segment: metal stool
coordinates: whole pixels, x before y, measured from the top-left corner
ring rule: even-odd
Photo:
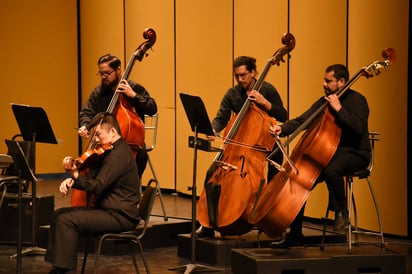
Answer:
[[[146,149],[148,153],[148,161],[153,177],[154,181],[156,181],[156,189],[157,187],[156,194],[159,196],[163,213],[164,217],[164,220],[167,221],[168,219],[163,201],[161,194],[161,191],[159,182],[152,163],[149,152],[154,150],[154,149],[156,145],[156,141],[158,122],[158,113],[157,113],[153,115],[145,115],[145,133],[146,137],[150,137],[151,134],[152,138],[152,142],[150,147],[146,145]]]
[[[369,132],[369,138],[371,145],[371,158],[370,165],[366,169],[357,171],[351,174],[345,176],[346,182],[346,186],[349,199],[348,204],[348,253],[351,254],[352,252],[352,246],[353,244],[357,245],[359,243],[358,236],[360,234],[379,236],[381,241],[381,245],[382,249],[385,249],[383,230],[382,225],[380,212],[376,198],[369,178],[371,174],[374,164],[374,149],[375,141],[379,140],[378,136],[380,132]],[[377,232],[365,231],[358,228],[358,223],[356,206],[353,191],[353,178],[364,179],[367,181],[370,193],[373,200],[374,204],[379,225],[379,231]],[[321,250],[324,250],[324,245],[326,229],[326,225],[329,211],[329,206],[328,206],[325,217],[325,220],[323,230],[321,246]],[[352,226],[351,221],[352,208],[353,210],[354,222],[354,226]],[[352,241],[352,234],[356,235],[355,236],[355,241]]]

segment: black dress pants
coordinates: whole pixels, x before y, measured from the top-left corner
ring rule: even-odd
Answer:
[[[111,232],[119,232],[133,229],[136,225],[123,216],[113,212],[101,209],[97,209],[92,207],[67,207],[58,209],[54,213],[51,220],[47,251],[45,257],[45,261],[49,262],[55,267],[63,268],[71,270],[76,270],[77,266],[77,256],[79,237],[81,235],[97,234]]]
[[[346,210],[346,204],[345,185],[344,176],[367,167],[370,160],[370,153],[367,151],[357,151],[352,148],[344,147],[338,147],[338,148],[328,165],[323,170],[314,185],[313,188],[320,182],[326,182],[329,194],[329,204],[330,210],[335,211]],[[293,222],[290,227],[292,234],[296,233],[301,235],[304,213],[305,203]]]

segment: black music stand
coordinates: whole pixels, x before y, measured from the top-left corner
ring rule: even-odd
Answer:
[[[24,141],[32,142],[31,152],[34,158],[36,154],[36,143],[39,142],[44,143],[57,144],[58,142],[54,134],[50,124],[46,113],[43,108],[39,107],[34,107],[27,105],[11,103],[11,106],[20,130],[22,136]],[[34,160],[31,164],[31,168],[35,174],[35,160]]]
[[[35,160],[36,146],[36,142],[55,144],[59,143],[56,138],[51,127],[49,120],[45,111],[40,107],[34,107],[27,105],[16,104],[12,103],[11,106],[20,130],[24,140],[32,142],[32,154]],[[13,157],[16,171],[21,172],[21,178],[32,183],[32,247],[23,250],[21,255],[31,255],[29,254],[40,255],[45,254],[45,249],[38,247],[37,237],[38,232],[36,210],[36,189],[38,180],[35,174],[34,162],[32,167],[28,162],[26,157],[20,145],[17,141],[5,140],[10,153]],[[11,259],[18,255],[12,255]]]
[[[197,137],[199,132],[210,136],[214,135],[213,129],[210,123],[210,121],[203,102],[200,97],[186,94],[180,93],[180,97],[192,130],[194,133],[193,147],[194,151],[193,180],[191,189],[192,191],[192,220],[191,243],[191,262],[186,265],[170,268],[168,270],[181,271],[186,274],[194,272],[223,271],[225,270],[195,263],[195,254],[196,256],[195,247],[196,223],[196,182],[197,160]]]
[[[32,171],[28,163],[24,153],[18,141],[6,140],[5,141],[9,151],[10,155],[13,157],[15,170],[19,172],[20,180],[26,180],[32,182],[32,247],[28,248],[24,250],[19,254],[11,255],[10,258],[32,254],[38,255],[45,254],[45,249],[41,248],[37,246],[37,237],[38,229],[37,225],[36,206],[35,198],[36,190],[36,185],[38,181],[36,177]]]

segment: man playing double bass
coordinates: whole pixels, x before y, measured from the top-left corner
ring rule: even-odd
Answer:
[[[232,117],[233,113],[238,114],[245,102],[249,100],[253,102],[263,110],[268,113],[269,116],[273,117],[278,121],[284,122],[287,118],[287,112],[283,105],[281,98],[275,87],[271,84],[265,81],[262,85],[260,91],[252,90],[257,79],[256,59],[248,56],[238,56],[233,63],[233,74],[238,84],[228,89],[221,102],[220,107],[215,117],[212,121],[212,125],[214,132],[220,132],[225,128]],[[198,236],[205,237],[214,235],[214,230],[210,228],[202,227],[197,231]],[[267,178],[268,182],[277,172],[277,169],[269,164]],[[272,160],[278,163],[281,163],[283,158],[281,153],[274,155]],[[206,174],[205,185],[213,173],[213,164]],[[208,136],[209,139],[213,140],[215,136]]]
[[[144,87],[130,80],[127,81],[123,80],[119,83],[122,75],[120,59],[111,54],[105,54],[98,59],[98,70],[97,74],[101,79],[101,84],[95,87],[84,106],[79,113],[79,127],[78,134],[83,138],[87,137],[91,128],[89,124],[90,120],[98,113],[106,111],[117,88],[119,86],[118,90],[122,93],[135,109],[140,118],[144,121],[144,115],[154,115],[157,111],[157,105],[154,99],[149,94]],[[136,158],[139,174],[140,179],[147,164],[147,152],[145,147],[142,147],[142,150],[137,153]]]
[[[329,104],[329,110],[334,117],[336,125],[341,129],[340,140],[336,151],[329,163],[322,171],[313,187],[320,182],[325,181],[329,192],[329,206],[331,210],[335,212],[334,231],[339,230],[345,227],[348,221],[348,215],[346,207],[345,186],[343,175],[368,167],[371,151],[369,139],[368,123],[369,109],[366,98],[361,94],[348,88],[339,98],[335,93],[346,84],[349,78],[349,73],[346,67],[340,64],[334,64],[326,68],[323,84],[325,95],[319,99],[306,111],[301,115],[281,125],[275,125],[270,127],[269,132],[274,135],[281,136],[286,136],[292,133],[309,117],[327,101]],[[285,240],[279,243],[273,243],[272,247],[282,247],[298,246],[303,244],[303,240],[302,227],[305,204],[302,208],[290,226],[290,231],[286,236]]]

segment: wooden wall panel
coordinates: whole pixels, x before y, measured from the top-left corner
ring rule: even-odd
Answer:
[[[61,145],[38,143],[36,147],[36,173],[62,173],[61,161],[65,155],[73,155],[76,151],[77,137],[73,128],[76,126],[77,116],[73,109],[77,104],[77,64],[76,1],[60,1],[46,0],[41,3],[30,1],[0,1],[0,31],[2,35],[2,42],[0,46],[0,58],[3,64],[0,80],[3,84],[3,88],[0,94],[0,114],[2,121],[0,149],[0,153],[7,153],[3,139],[10,139],[20,131],[9,103],[24,104],[42,108],[46,111],[52,127],[57,138],[61,139]]]
[[[97,0],[91,0],[89,1],[80,1],[80,8],[81,60],[81,104],[84,105],[95,86],[99,84],[101,79],[96,74],[98,69],[97,62],[99,57],[105,54],[110,53],[120,58],[123,68],[129,59],[124,60],[124,35],[123,12],[123,1]]]
[[[255,57],[257,61],[257,69],[260,74],[262,72],[269,58],[274,54],[276,50],[284,46],[281,41],[282,35],[288,32],[288,5],[287,1],[273,1],[263,0],[255,1],[253,5],[247,0],[235,1],[234,10],[234,20],[233,24],[234,32],[234,58],[241,55],[245,55]],[[287,108],[288,84],[288,80],[287,76],[288,68],[287,63],[281,63],[279,67],[275,66],[271,67],[265,78],[265,80],[273,84],[277,89],[283,101],[285,108]],[[291,51],[292,61],[294,52]],[[235,78],[232,83],[236,84]]]
[[[123,1],[97,0],[80,1],[80,42],[81,62],[80,67],[81,73],[80,108],[83,107],[94,87],[100,84],[101,78],[96,74],[98,69],[97,62],[100,57],[105,54],[110,53],[118,57],[121,60],[123,69],[129,60],[125,60],[124,45],[124,28],[123,5]],[[89,139],[82,139],[83,152],[86,148],[90,141]],[[77,108],[77,122],[76,126],[78,126],[78,112],[81,110]]]
[[[369,1],[350,1],[349,10],[349,67],[353,73],[375,61],[384,60],[381,53],[384,48],[391,47],[395,49],[397,54],[396,61],[379,75],[368,79],[362,78],[353,86],[367,97],[370,109],[369,126],[370,130],[381,132],[380,139],[376,145],[376,158],[375,165],[371,179],[381,210],[384,231],[391,234],[402,235],[407,235],[407,220],[408,216],[407,207],[407,122],[408,78],[407,74],[408,62],[408,16],[409,4],[407,0],[399,1],[394,5],[386,5],[368,0]],[[374,208],[371,201],[365,184],[360,184],[357,190],[358,196],[358,209],[360,216],[360,226],[373,230],[378,229],[377,220],[373,212]]]
[[[188,194],[187,187],[192,185],[193,179],[193,149],[188,147],[188,136],[193,135],[178,95],[181,92],[199,96],[204,100],[210,119],[214,116],[224,91],[231,85],[232,72],[231,68],[232,60],[232,4],[227,1],[204,1],[176,0],[176,7],[176,125],[176,158],[177,190]],[[198,156],[197,177],[198,195],[201,192],[206,171],[215,155],[199,151]]]
[[[144,40],[142,33],[147,28],[152,28],[156,33],[156,40],[151,50],[147,51],[148,55],[141,62],[137,61],[134,66],[130,77],[143,85],[149,92],[152,97],[156,100],[158,107],[158,131],[155,148],[150,154],[151,159],[157,176],[160,183],[160,187],[170,189],[175,189],[175,99],[174,42],[174,5],[173,1],[166,2],[161,0],[153,1],[149,1],[127,0],[125,5],[126,37],[126,55],[130,57],[132,53]],[[153,176],[148,165],[143,177],[144,185]]]
[[[293,58],[290,62],[290,74],[289,113],[291,120],[306,110],[319,98],[324,95],[323,86],[323,79],[326,67],[331,64],[338,63],[346,64],[346,1],[337,1],[317,0],[312,2],[302,1],[292,1],[290,8],[290,29],[296,38],[296,47],[293,53]],[[327,206],[327,192],[325,184],[320,184],[311,192],[305,212],[305,216],[319,217],[323,217]],[[299,138],[295,139],[290,148],[293,148]]]

